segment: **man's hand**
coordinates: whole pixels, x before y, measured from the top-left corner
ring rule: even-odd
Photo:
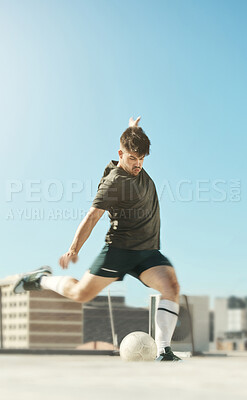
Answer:
[[[106,210],[91,207],[89,211],[82,221],[78,227],[72,243],[70,247],[69,246],[69,251],[64,254],[64,255],[60,257],[59,262],[60,266],[64,269],[67,269],[70,262],[76,263],[78,259],[78,254],[82,246],[87,239],[90,235],[92,230],[98,221],[102,216]]]
[[[68,252],[64,254],[64,255],[60,257],[59,262],[59,263],[62,268],[63,269],[67,269],[70,262],[76,263],[78,259],[78,255],[73,253],[69,251]]]
[[[129,120],[129,127],[138,127],[138,124],[141,118],[141,116],[139,116],[135,121],[132,116]]]

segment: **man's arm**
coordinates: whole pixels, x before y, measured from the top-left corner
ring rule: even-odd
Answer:
[[[71,245],[68,252],[63,255],[59,260],[59,264],[63,269],[67,269],[70,261],[75,263],[78,259],[78,254],[82,246],[90,235],[94,227],[98,221],[102,216],[104,214],[105,210],[95,208],[91,207],[89,211],[78,227]]]

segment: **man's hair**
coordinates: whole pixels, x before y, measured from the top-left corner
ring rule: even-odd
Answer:
[[[149,151],[150,147],[151,144],[149,139],[142,129],[141,127],[128,127],[123,133],[120,138],[120,142],[125,149],[130,152],[136,152],[139,156],[148,155],[149,155]]]

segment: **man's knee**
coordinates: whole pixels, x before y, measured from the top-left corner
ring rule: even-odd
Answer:
[[[178,279],[174,280],[173,280],[171,284],[171,287],[173,291],[174,295],[178,296],[180,292],[180,286],[177,280]]]
[[[180,292],[180,286],[176,278],[171,278],[173,279],[169,279],[169,281],[165,283],[164,287],[160,290],[161,294],[164,296],[166,296],[168,293],[174,297],[178,297]]]
[[[81,303],[86,303],[92,300],[95,296],[93,293],[85,289],[80,289],[76,287],[75,287],[71,294],[71,297],[73,301]]]

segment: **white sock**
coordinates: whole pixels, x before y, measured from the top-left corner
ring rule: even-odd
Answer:
[[[165,347],[170,346],[172,336],[176,326],[178,317],[179,309],[179,304],[169,300],[161,299],[158,305],[156,315],[155,339],[157,346],[158,353],[157,351],[158,356],[164,352]]]
[[[40,286],[44,289],[52,290],[61,295],[64,296],[64,288],[69,279],[73,279],[72,277],[66,276],[43,276],[40,281]]]

